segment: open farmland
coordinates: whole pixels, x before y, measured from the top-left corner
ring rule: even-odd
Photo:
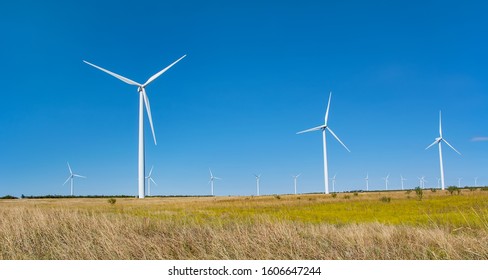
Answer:
[[[143,200],[128,198],[118,198],[113,206],[106,199],[92,198],[0,200],[0,259],[488,259],[488,191],[477,190],[464,190],[458,195],[451,195],[447,192],[424,190],[422,200],[418,199],[415,192],[353,193],[330,195],[294,195],[247,197],[147,198]]]

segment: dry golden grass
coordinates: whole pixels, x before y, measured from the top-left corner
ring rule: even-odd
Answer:
[[[0,201],[0,259],[488,259],[488,227],[486,207],[487,192],[465,192],[460,196],[432,193],[422,201],[410,198],[403,192],[383,194],[363,194],[347,199],[340,195],[335,198],[323,195],[282,196],[278,199],[272,196],[266,197],[177,198],[117,199],[116,205],[110,205],[106,199],[57,199]],[[393,198],[391,203],[380,202],[379,198],[386,195]],[[398,222],[396,213],[406,219],[405,223]],[[335,221],[329,218],[337,211]],[[390,217],[382,215],[381,211],[390,213]],[[438,217],[452,218],[452,222]],[[409,212],[409,216],[398,211]]]

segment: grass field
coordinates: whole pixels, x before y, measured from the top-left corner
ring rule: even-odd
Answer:
[[[424,190],[420,201],[415,192],[354,193],[331,195],[294,195],[247,197],[147,198],[143,200],[119,197],[113,205],[103,198],[40,199],[0,200],[0,259],[488,259],[488,191],[477,190],[464,190],[458,195],[451,195],[447,192]]]

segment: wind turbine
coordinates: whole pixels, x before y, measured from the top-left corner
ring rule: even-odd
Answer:
[[[461,188],[461,183],[462,177],[458,178],[458,188]]]
[[[388,189],[388,182],[390,181],[388,181],[390,174],[386,175],[388,176],[382,178],[384,181],[385,179],[385,185],[387,191]]]
[[[149,100],[145,90],[146,87],[161,75],[186,56],[186,54],[162,70],[152,76],[143,84],[141,84],[115,73],[93,64],[84,60],[83,62],[100,70],[130,85],[137,86],[139,94],[139,136],[138,159],[138,192],[139,198],[144,198],[145,190],[144,182],[145,174],[145,163],[144,140],[144,122],[143,118],[144,104],[146,109],[155,145],[157,145],[152,119]]]
[[[151,196],[151,192],[150,194],[151,189],[150,187],[151,181],[156,185],[158,184],[153,180],[152,175],[153,167],[155,166],[152,166],[148,175],[148,176],[144,177],[147,179],[148,189],[148,196]]]
[[[298,132],[296,133],[299,134],[313,131],[322,130],[323,140],[323,147],[324,169],[324,176],[325,190],[325,194],[329,194],[329,188],[328,165],[327,158],[326,137],[326,130],[328,130],[345,149],[349,152],[351,151],[346,147],[346,146],[327,125],[329,111],[332,93],[330,92],[328,103],[325,116],[324,123],[324,124],[316,127]]]
[[[301,173],[299,174],[291,177],[295,178],[294,179],[294,186],[295,196],[297,193],[297,179],[301,174]]]
[[[403,191],[404,189],[404,181],[408,180],[401,175],[400,178],[401,176],[401,187]]]
[[[437,137],[433,143],[426,148],[426,150],[433,146],[433,145],[438,144],[439,150],[440,167],[441,187],[443,191],[445,189],[444,170],[443,166],[442,149],[442,141],[444,142],[452,149],[461,156],[461,153],[457,151],[454,147],[445,140],[442,135],[441,113],[441,111],[440,110],[439,115],[439,137]]]
[[[261,175],[262,174],[258,175],[254,174],[254,175],[256,178],[257,194],[257,196],[261,195],[259,193],[260,188],[259,187],[259,183]]]
[[[475,186],[476,188],[478,186],[477,181],[478,177],[476,177],[474,178]]]
[[[71,196],[75,195],[74,194],[74,184],[73,186],[74,177],[85,178],[87,177],[83,176],[73,173],[71,168],[69,162],[67,163],[69,170],[70,174],[66,181],[62,184],[65,185],[68,181],[72,181],[70,182],[71,188]]]
[[[369,191],[369,173],[366,174],[368,175],[364,178],[366,182],[366,190]]]
[[[421,176],[423,177],[418,177],[419,181],[419,187],[423,189],[424,187],[425,189],[425,182],[429,182],[426,180],[425,181],[425,176]]]
[[[332,184],[333,193],[335,193],[335,188],[336,174],[331,178]]]
[[[213,197],[214,193],[214,181],[215,179],[220,180],[221,180],[221,178],[214,176],[213,175],[209,167],[210,175],[210,179],[209,183],[211,184],[211,194]]]

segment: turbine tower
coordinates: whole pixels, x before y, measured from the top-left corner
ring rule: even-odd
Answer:
[[[368,175],[364,178],[366,182],[366,190],[369,191],[369,173],[366,174]]]
[[[254,174],[254,175],[256,179],[257,195],[258,197],[260,194],[259,182],[260,180],[261,174],[259,175]]]
[[[404,189],[404,181],[408,180],[401,175],[400,178],[401,176],[401,187],[403,191]]]
[[[419,187],[423,189],[424,187],[425,189],[425,182],[429,182],[426,180],[425,181],[425,176],[421,176],[423,177],[418,177],[419,181]]]
[[[144,182],[145,174],[145,165],[144,132],[144,117],[143,119],[144,111],[144,106],[145,106],[149,121],[155,145],[157,145],[156,138],[154,131],[151,113],[149,100],[145,90],[146,87],[161,75],[186,56],[186,54],[162,70],[152,76],[143,84],[138,83],[134,81],[117,74],[98,66],[84,60],[83,62],[100,70],[130,85],[137,86],[137,90],[139,93],[139,131],[138,164],[138,194],[139,198],[144,198],[145,190]]]
[[[476,177],[474,178],[475,186],[476,187],[478,187],[477,181],[478,179],[478,177]]]
[[[426,148],[426,150],[433,146],[433,145],[438,144],[439,150],[440,168],[441,188],[443,190],[445,189],[444,170],[443,166],[442,149],[442,142],[444,142],[452,149],[461,156],[461,153],[457,151],[454,147],[445,140],[442,135],[441,110],[439,113],[439,137],[437,137],[433,143]]]
[[[221,178],[214,176],[213,175],[210,168],[209,169],[210,175],[210,179],[209,183],[211,184],[211,194],[213,197],[214,193],[214,181],[215,179],[220,180],[221,180]]]
[[[328,165],[327,158],[326,137],[326,130],[328,130],[345,149],[349,152],[351,151],[346,147],[346,146],[327,125],[329,111],[332,93],[330,92],[328,103],[326,111],[324,124],[313,128],[298,132],[296,133],[299,134],[313,131],[322,130],[323,142],[323,147],[324,169],[324,178],[325,190],[325,194],[329,194],[329,188]]]
[[[458,178],[458,188],[461,188],[461,183],[462,177]]]
[[[153,167],[155,166],[152,166],[148,175],[148,176],[144,177],[147,179],[148,191],[148,196],[151,196],[151,186],[150,188],[151,181],[156,185],[158,184],[153,180],[152,175]]]
[[[296,196],[297,193],[297,179],[301,174],[301,173],[299,174],[291,177],[295,178],[294,179],[294,192]]]
[[[74,187],[73,180],[74,182],[74,177],[85,178],[87,177],[83,176],[73,173],[71,168],[69,162],[67,163],[69,170],[70,174],[66,181],[62,184],[65,185],[68,181],[72,181],[70,182],[71,188],[71,196],[75,195],[74,194]]]
[[[385,179],[385,185],[387,191],[388,189],[388,185],[389,179],[388,181],[390,174],[386,175],[388,176],[382,178],[384,181]]]
[[[335,188],[336,174],[331,178],[332,184],[333,193],[335,193]]]

